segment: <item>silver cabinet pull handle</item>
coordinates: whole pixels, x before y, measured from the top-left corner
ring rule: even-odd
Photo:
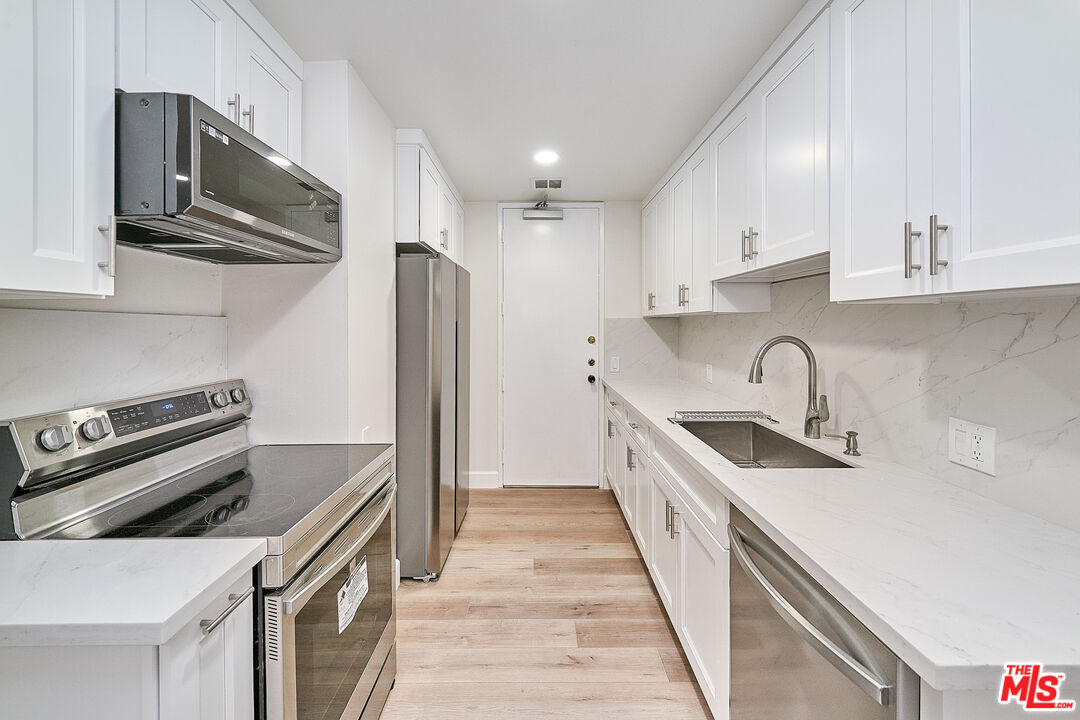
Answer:
[[[671,511],[671,520],[669,532],[670,536],[670,539],[675,540],[675,536],[679,534],[679,531],[676,526],[677,524],[677,519],[680,514],[672,504]]]
[[[110,278],[116,278],[116,251],[117,241],[115,216],[110,216],[107,224],[97,226],[97,230],[107,235],[109,244],[109,253],[108,260],[96,263],[98,267],[107,273]]]
[[[913,239],[922,235],[921,231],[913,231],[912,224],[909,220],[904,226],[904,266],[905,278],[909,279],[913,277],[914,271],[922,269],[922,265],[913,263]]]
[[[747,260],[751,259],[759,254],[755,247],[755,240],[760,234],[754,230],[753,226],[750,226],[748,236],[748,255]]]
[[[930,264],[929,273],[933,276],[940,274],[940,268],[948,267],[949,261],[945,260],[939,258],[939,234],[949,229],[949,225],[939,223],[937,213],[930,216],[929,236],[930,244]]]
[[[629,426],[630,428],[635,430],[639,428],[639,424],[630,421]]]
[[[609,419],[607,422],[607,438],[614,438],[614,429],[612,421]]]
[[[745,262],[750,259],[750,257],[748,249],[749,233],[745,230],[741,232],[741,260]]]
[[[673,508],[669,500],[665,500],[665,532],[668,532],[670,536],[671,522],[671,512]]]
[[[728,532],[732,554],[747,573],[756,583],[775,612],[819,654],[880,705],[888,707],[892,700],[894,688],[888,681],[880,677],[838,646],[793,607],[771,583],[753,561],[746,550],[746,544],[766,558],[768,550],[757,545],[748,538],[733,524],[729,524]],[[775,566],[787,580],[795,582],[797,588],[802,578],[791,577],[791,568]]]
[[[647,309],[650,311],[655,309],[655,297],[656,297],[654,292],[650,292],[647,296]]]
[[[254,135],[255,111],[255,107],[253,103],[248,106],[248,109],[242,112],[242,116],[248,118],[248,132]],[[236,98],[240,98],[238,94]]]
[[[240,126],[241,122],[241,96],[237,91],[231,99],[227,100],[227,106],[234,109],[234,113],[235,123]]]
[[[237,609],[241,606],[246,599],[254,593],[254,588],[250,587],[240,594],[230,594],[228,597],[230,604],[218,617],[213,620],[201,620],[200,627],[205,635],[209,635],[215,630]]]
[[[609,404],[614,407],[615,406],[617,406],[617,401],[613,400],[609,400]]]
[[[448,229],[444,228],[440,230],[440,244],[444,249],[448,248]]]

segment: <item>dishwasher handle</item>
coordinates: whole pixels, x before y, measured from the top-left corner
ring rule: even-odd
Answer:
[[[886,707],[891,704],[895,691],[894,685],[878,676],[833,642],[806,618],[797,611],[768,580],[750,557],[746,549],[748,538],[733,524],[729,524],[728,531],[732,553],[743,568],[756,582],[771,606],[799,636],[826,660],[880,705]]]

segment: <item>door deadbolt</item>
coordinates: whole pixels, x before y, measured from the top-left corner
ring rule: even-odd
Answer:
[[[596,365],[596,361],[595,358],[589,358],[587,362],[588,366],[592,367]]]
[[[595,344],[596,340],[595,336],[590,335],[587,339],[588,344]]]

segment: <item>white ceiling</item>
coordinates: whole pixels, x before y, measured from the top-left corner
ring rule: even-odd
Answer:
[[[537,197],[529,179],[538,176],[565,177],[565,191],[552,193],[552,198],[582,200],[641,200],[803,4],[804,0],[488,0],[304,0],[253,0],[255,4],[304,60],[348,59],[398,127],[423,127],[465,200],[513,200]],[[554,149],[562,156],[555,166],[540,169],[531,158],[538,149]]]

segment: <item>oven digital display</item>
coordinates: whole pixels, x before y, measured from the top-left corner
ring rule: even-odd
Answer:
[[[109,411],[108,414],[116,435],[122,436],[205,414],[209,414],[211,410],[205,391],[177,397],[134,405]]]

